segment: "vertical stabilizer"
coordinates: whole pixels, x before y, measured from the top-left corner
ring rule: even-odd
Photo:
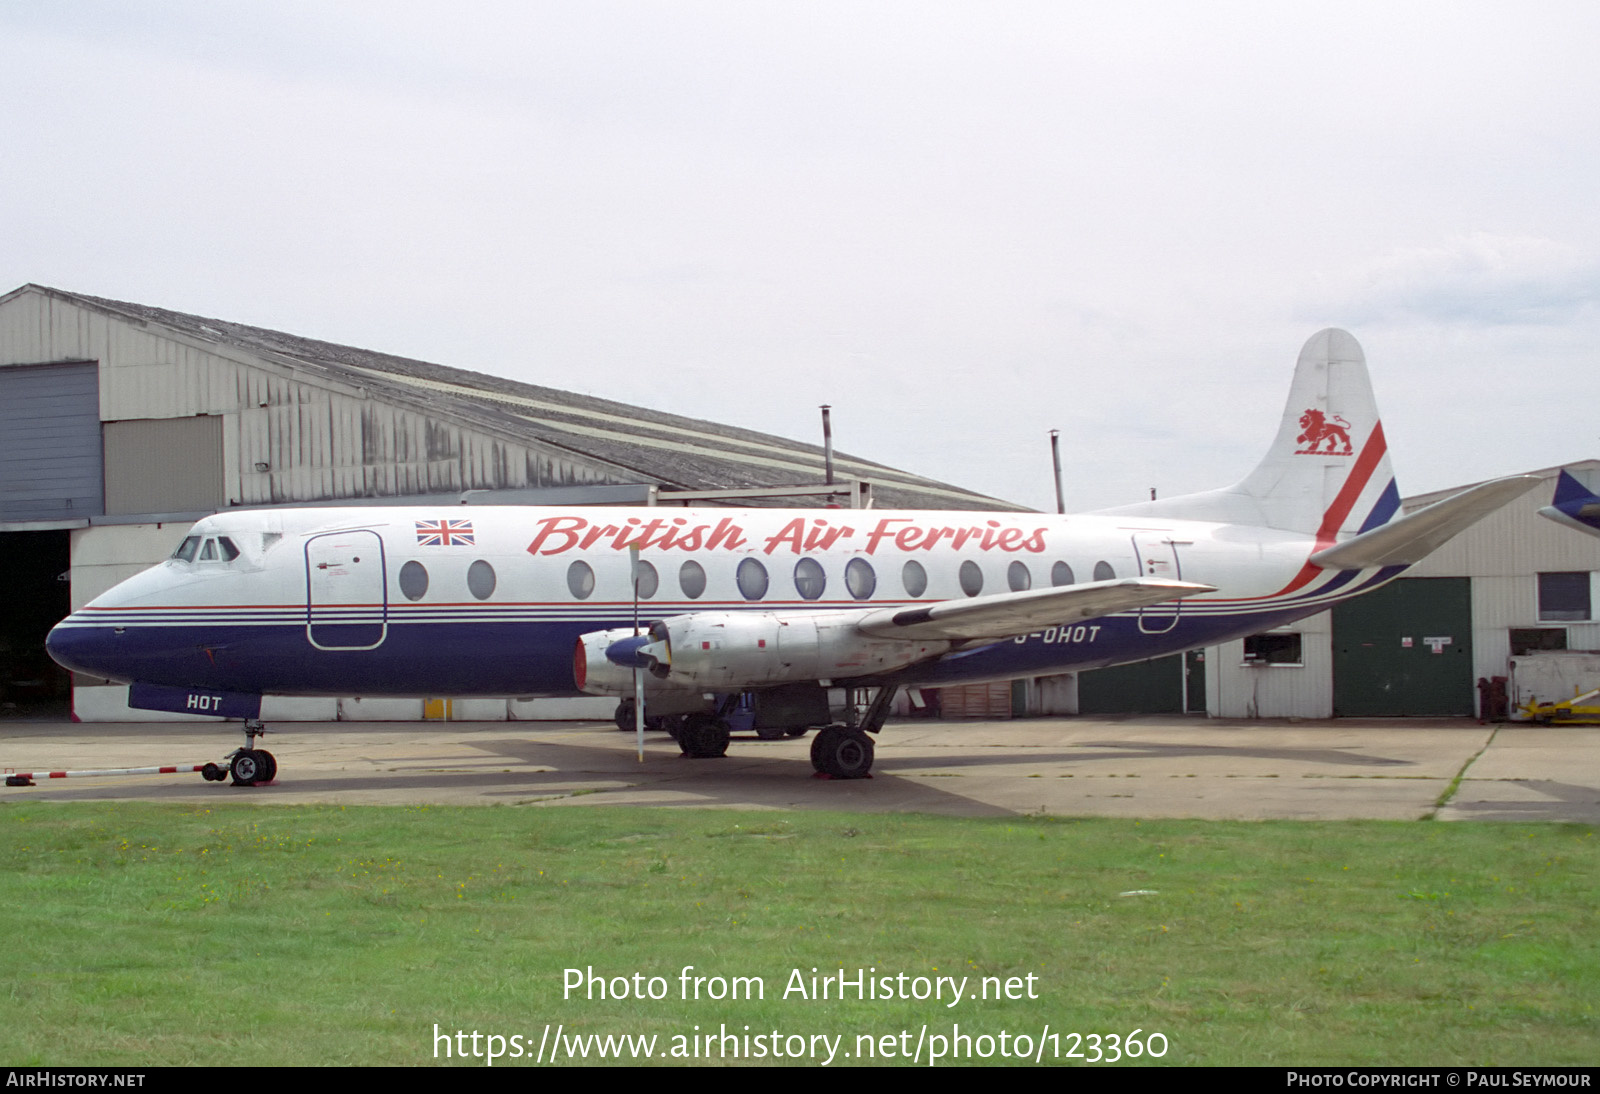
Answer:
[[[1313,335],[1302,349],[1275,440],[1262,462],[1243,481],[1224,489],[1104,510],[1111,514],[1240,523],[1316,535],[1319,541],[1331,544],[1341,533],[1355,534],[1384,524],[1399,510],[1399,496],[1389,464],[1386,444],[1361,347],[1347,331],[1330,328]]]

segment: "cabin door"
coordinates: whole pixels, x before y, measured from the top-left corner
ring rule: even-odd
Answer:
[[[1133,542],[1138,561],[1140,576],[1173,580],[1183,580],[1180,549],[1190,545],[1192,541],[1180,541],[1173,539],[1170,533],[1155,531],[1134,533]],[[1165,634],[1177,625],[1181,610],[1182,600],[1174,600],[1170,602],[1146,607],[1139,610],[1139,625],[1141,632],[1148,634]]]
[[[306,543],[307,603],[307,639],[315,648],[331,650],[366,650],[378,647],[386,637],[386,586],[384,553],[381,537],[372,530],[353,530],[312,536]]]

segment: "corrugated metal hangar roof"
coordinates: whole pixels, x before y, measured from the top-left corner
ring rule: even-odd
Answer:
[[[615,480],[655,484],[674,489],[708,490],[812,484],[823,480],[824,453],[820,446],[557,389],[222,320],[27,284],[2,298],[0,303],[24,292],[41,293],[206,345],[219,356],[247,355],[362,389],[369,397],[414,407],[516,440],[532,440],[601,462],[636,477]],[[871,480],[878,507],[920,509],[1020,510],[1026,508],[836,451],[836,476]]]

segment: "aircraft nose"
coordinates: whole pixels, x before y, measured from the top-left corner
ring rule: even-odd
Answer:
[[[73,613],[54,627],[46,637],[45,646],[47,652],[57,664],[73,672],[109,679],[126,681],[132,679],[128,669],[129,655],[120,628],[95,624],[83,618],[81,613]]]

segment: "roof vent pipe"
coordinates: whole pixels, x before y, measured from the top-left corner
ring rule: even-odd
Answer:
[[[831,486],[834,482],[834,473],[832,439],[830,413],[831,405],[824,404],[820,407],[822,415],[825,461],[825,483]]]

